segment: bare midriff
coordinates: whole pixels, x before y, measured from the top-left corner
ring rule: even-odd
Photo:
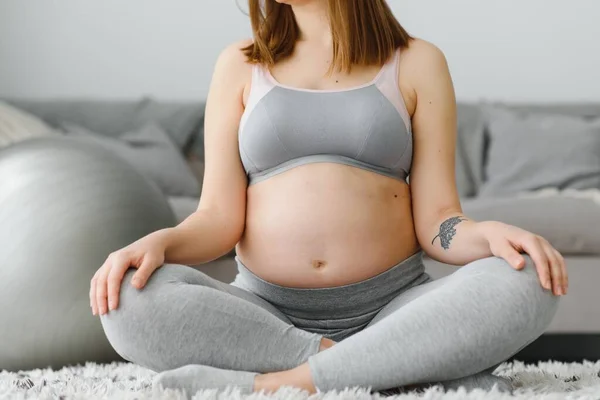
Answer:
[[[246,224],[244,234],[236,247],[237,255],[244,265],[263,280],[282,286],[298,288],[319,288],[340,286],[362,281],[386,271],[415,253],[419,250],[412,217],[409,185],[405,182],[369,171],[347,165],[332,163],[314,163],[302,165],[249,186],[247,194]]]

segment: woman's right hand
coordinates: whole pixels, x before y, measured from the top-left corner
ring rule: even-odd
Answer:
[[[102,315],[107,313],[108,309],[114,310],[118,307],[121,284],[126,271],[131,267],[138,269],[131,280],[131,284],[138,289],[142,289],[153,272],[164,264],[167,244],[167,231],[157,231],[140,239],[128,246],[110,254],[105,262],[95,274],[91,281],[90,292],[90,304],[93,315]]]

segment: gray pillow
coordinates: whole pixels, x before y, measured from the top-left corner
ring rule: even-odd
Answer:
[[[484,197],[507,195],[550,187],[562,189],[579,189],[600,188],[600,119],[586,119],[578,117],[554,114],[520,112],[496,107],[487,107],[488,121],[487,133],[489,140],[489,146],[487,150],[485,168],[485,180],[478,194]]]
[[[462,201],[463,210],[467,216],[477,221],[494,220],[517,226],[546,238],[557,250],[564,254],[600,254],[600,236],[597,231],[600,224],[600,203],[588,198],[577,198],[557,195],[548,197],[533,197],[477,198]]]
[[[178,224],[182,222],[192,214],[198,209],[199,201],[199,197],[190,197],[172,196],[168,196],[167,199],[175,215]]]
[[[138,101],[120,100],[116,101],[106,100],[41,100],[9,99],[8,102],[41,118],[53,126],[59,127],[62,121],[69,121],[107,136],[118,137],[121,133],[134,130],[138,127],[148,123],[155,123],[167,132],[179,149],[186,150],[193,141],[201,140],[199,129],[202,127],[204,115],[204,102],[160,102],[150,98],[143,98]]]
[[[460,103],[457,106],[457,118],[458,122],[456,150],[456,182],[458,193],[462,198],[475,196],[479,188],[483,181],[483,165],[484,143],[485,119],[484,114],[479,105],[475,105]]]
[[[115,138],[95,133],[81,126],[68,122],[61,122],[60,126],[64,133],[70,136],[95,143],[113,152],[124,159],[158,186],[166,195],[179,196],[199,196],[200,192],[199,184],[179,151],[168,135],[160,127],[153,123],[149,123],[136,130],[126,132]]]

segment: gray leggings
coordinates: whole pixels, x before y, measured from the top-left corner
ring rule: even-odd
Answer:
[[[237,257],[239,272],[233,285],[222,283],[193,268],[179,265],[165,265],[155,272],[144,289],[138,291],[129,284],[133,269],[127,272],[122,287],[120,308],[100,317],[106,334],[114,349],[125,359],[156,371],[164,371],[190,364],[198,364],[232,370],[266,372],[288,370],[308,361],[316,388],[323,391],[359,386],[380,390],[407,385],[454,380],[488,370],[509,358],[542,334],[552,320],[558,306],[558,298],[542,288],[530,258],[524,271],[516,271],[504,261],[495,257],[478,260],[441,279],[433,280],[425,273],[421,253],[417,253],[389,270],[365,281],[333,288],[307,289],[289,288],[268,283],[250,272]],[[340,342],[323,352],[318,352],[322,336]]]

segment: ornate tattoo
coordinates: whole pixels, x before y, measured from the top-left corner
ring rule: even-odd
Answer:
[[[448,219],[441,224],[439,234],[435,237],[434,237],[432,241],[432,245],[439,236],[441,245],[445,250],[449,250],[451,240],[455,236],[456,232],[455,226],[461,222],[467,220],[466,218],[462,218],[458,216],[454,217]]]

